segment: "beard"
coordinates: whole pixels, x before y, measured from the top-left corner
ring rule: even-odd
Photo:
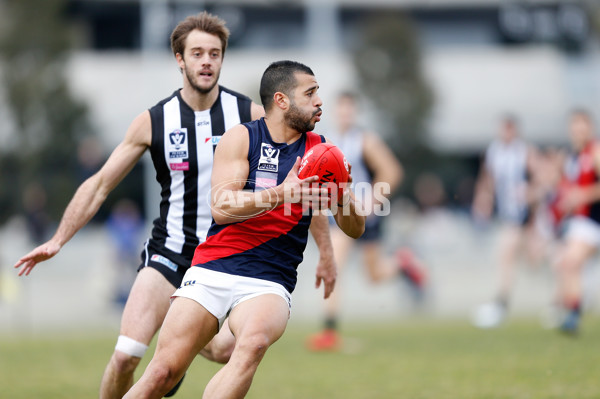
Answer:
[[[284,116],[285,121],[289,127],[294,129],[301,133],[305,133],[314,129],[316,123],[312,122],[312,118],[322,109],[317,109],[314,113],[310,114],[308,113],[304,113],[296,106],[294,102],[291,102],[290,107],[288,111]]]
[[[216,78],[212,84],[208,87],[202,87],[200,86],[195,82],[193,73],[191,72],[187,69],[185,69],[185,73],[188,81],[189,82],[191,87],[199,93],[204,95],[209,93],[217,84],[219,79],[220,72],[218,73],[213,72],[213,77],[215,77]]]

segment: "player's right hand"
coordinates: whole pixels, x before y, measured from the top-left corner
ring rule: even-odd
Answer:
[[[19,259],[13,267],[17,269],[21,268],[18,274],[20,276],[25,275],[29,275],[32,270],[36,265],[38,263],[49,259],[56,255],[60,250],[61,246],[51,241],[49,241],[39,246],[26,255]]]

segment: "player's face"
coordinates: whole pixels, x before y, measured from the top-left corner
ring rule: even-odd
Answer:
[[[178,57],[178,62],[180,67],[184,73],[184,81],[186,81],[196,90],[202,94],[207,94],[215,87],[218,81],[222,65],[223,57],[221,42],[217,36],[197,30],[193,30],[189,34],[186,41],[183,57]]]
[[[320,121],[322,101],[317,93],[319,86],[314,76],[301,73],[296,73],[297,86],[290,98],[290,106],[284,117],[287,125],[301,133],[311,131],[315,128],[316,123]]]
[[[579,150],[583,149],[588,142],[593,139],[592,127],[590,121],[586,116],[578,114],[574,114],[571,118],[569,126],[570,137],[574,149]]]
[[[512,140],[516,138],[518,134],[516,125],[513,122],[505,121],[502,124],[500,134],[501,140],[507,143],[511,142]]]

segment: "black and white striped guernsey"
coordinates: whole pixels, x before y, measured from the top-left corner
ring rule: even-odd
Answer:
[[[212,220],[208,199],[210,184],[214,150],[224,132],[237,124],[251,121],[251,98],[219,86],[219,95],[217,100],[209,110],[201,111],[194,111],[183,101],[179,89],[150,109],[152,129],[151,156],[156,172],[156,178],[161,186],[160,216],[154,220],[154,226],[148,244],[151,248],[181,265],[190,265],[195,249],[199,243],[204,241]]]

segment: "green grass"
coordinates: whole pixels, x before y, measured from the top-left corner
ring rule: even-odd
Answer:
[[[348,348],[340,353],[309,353],[304,346],[305,337],[315,329],[291,323],[283,338],[269,350],[258,371],[248,397],[256,399],[279,398],[375,399],[404,398],[510,399],[533,398],[579,399],[600,397],[600,320],[587,318],[580,337],[569,338],[552,331],[542,330],[535,322],[514,321],[495,331],[481,331],[459,322],[404,321],[400,323],[343,326]],[[43,337],[0,336],[0,399],[96,398],[101,375],[114,345],[116,333]],[[196,358],[176,399],[200,398],[205,384],[220,367],[201,358]],[[147,355],[138,371],[138,377],[149,360]]]

